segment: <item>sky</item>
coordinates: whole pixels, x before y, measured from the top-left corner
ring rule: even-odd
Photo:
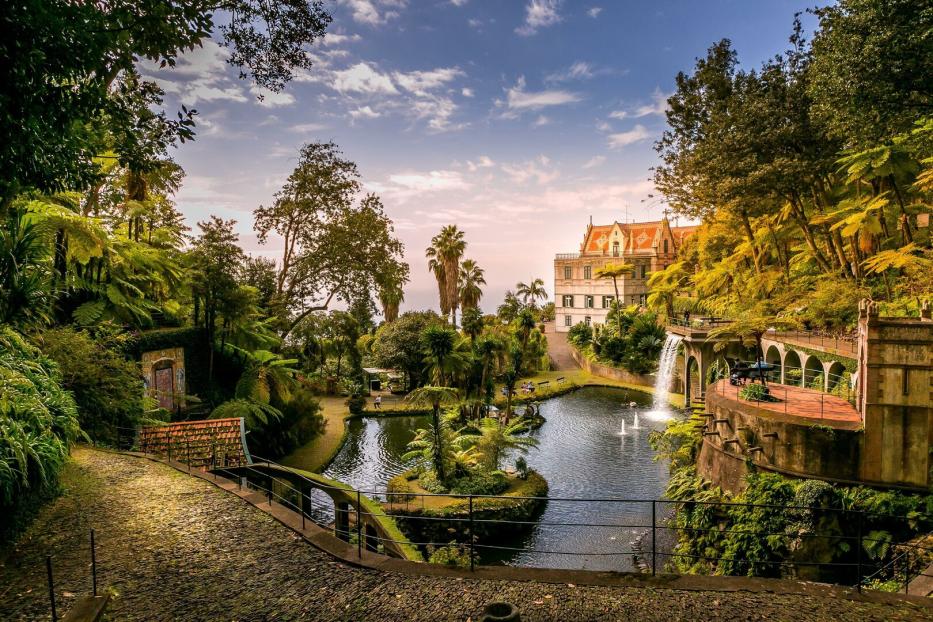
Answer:
[[[794,13],[813,5],[795,0],[598,0],[327,0],[334,19],[325,38],[312,49],[314,67],[298,74],[282,93],[261,93],[227,64],[228,50],[212,41],[182,57],[175,68],[164,70],[143,63],[142,72],[163,86],[169,112],[183,104],[198,111],[198,137],[171,153],[188,174],[176,202],[191,227],[212,215],[236,220],[242,246],[252,255],[279,256],[278,239],[259,246],[252,228],[252,210],[270,202],[296,164],[298,151],[307,142],[332,140],[358,165],[365,191],[379,194],[405,248],[412,275],[402,309],[438,308],[437,289],[423,256],[431,238],[445,224],[456,224],[466,233],[466,255],[485,269],[487,284],[481,306],[491,313],[516,282],[541,277],[551,293],[554,253],[577,251],[590,217],[596,224],[660,218],[665,205],[653,188],[650,169],[658,162],[653,145],[665,127],[664,111],[678,71],[690,71],[710,45],[722,38],[731,38],[743,66],[751,68],[785,49]]]

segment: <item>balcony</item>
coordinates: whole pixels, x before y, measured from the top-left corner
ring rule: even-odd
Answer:
[[[578,259],[582,255],[579,253],[559,253],[554,256],[556,260]]]

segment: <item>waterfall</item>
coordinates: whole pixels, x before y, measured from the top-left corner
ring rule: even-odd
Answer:
[[[653,408],[652,412],[657,414],[666,413],[670,410],[668,395],[676,362],[678,347],[683,338],[678,335],[668,333],[660,355],[659,364],[654,389]]]

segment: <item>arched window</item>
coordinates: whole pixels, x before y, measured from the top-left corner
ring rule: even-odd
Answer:
[[[663,250],[664,254],[668,254],[669,250],[669,244],[667,239],[664,239],[663,244]]]
[[[618,241],[614,241],[612,245],[612,252],[613,256],[618,257],[619,255],[619,243]]]

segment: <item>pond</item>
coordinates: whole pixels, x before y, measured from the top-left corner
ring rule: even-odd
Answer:
[[[526,456],[529,466],[542,474],[550,484],[549,501],[537,525],[508,545],[528,551],[483,551],[482,562],[540,567],[633,570],[632,541],[651,527],[651,503],[623,502],[629,500],[657,499],[662,495],[668,480],[668,464],[656,461],[646,439],[651,430],[664,428],[664,419],[651,409],[651,394],[620,389],[589,387],[541,403],[541,412],[547,422],[534,433],[540,444]],[[349,423],[347,442],[323,474],[365,491],[383,490],[389,478],[407,469],[400,457],[417,429],[426,425],[429,417],[393,417],[354,420]],[[650,534],[645,541],[646,551],[651,545]],[[505,463],[510,468],[515,459],[509,458]],[[596,501],[573,501],[560,499],[587,499]],[[625,435],[620,434],[624,421]]]

